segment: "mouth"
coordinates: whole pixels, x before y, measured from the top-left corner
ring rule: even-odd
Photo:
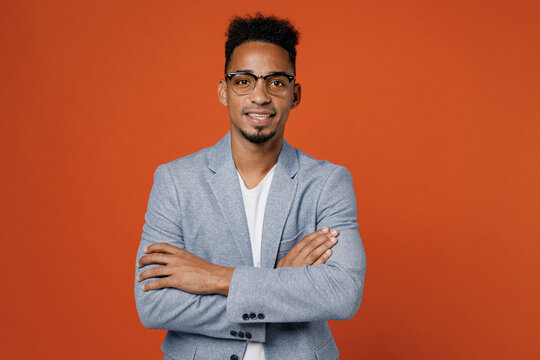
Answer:
[[[264,126],[268,124],[275,115],[276,114],[268,111],[258,111],[256,112],[246,112],[245,114],[247,117],[249,122],[254,125],[257,126]]]

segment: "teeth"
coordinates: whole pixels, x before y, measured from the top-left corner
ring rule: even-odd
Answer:
[[[261,120],[263,120],[269,117],[271,115],[269,114],[260,114],[252,113],[248,113],[249,116],[256,119]]]

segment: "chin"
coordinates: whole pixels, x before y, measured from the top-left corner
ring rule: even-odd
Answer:
[[[255,129],[255,132],[248,132],[241,129],[240,128],[240,132],[244,138],[251,142],[256,144],[260,144],[265,143],[271,139],[276,135],[277,131],[273,130],[274,131],[269,131],[267,132],[262,129]]]

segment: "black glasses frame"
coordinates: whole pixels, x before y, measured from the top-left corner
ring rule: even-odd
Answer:
[[[225,76],[229,81],[235,76],[238,75],[248,75],[254,78],[254,79],[256,83],[259,79],[263,79],[265,82],[265,89],[266,87],[266,79],[272,76],[284,76],[288,78],[289,82],[289,85],[295,78],[295,76],[287,74],[288,73],[282,72],[273,72],[266,75],[256,75],[250,72],[245,72],[241,71],[241,72],[230,73],[226,73]],[[238,93],[236,94],[242,95],[246,95],[251,93],[255,88],[255,86],[250,92],[243,94]]]

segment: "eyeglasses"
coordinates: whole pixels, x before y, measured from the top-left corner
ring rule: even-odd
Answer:
[[[286,94],[289,89],[291,83],[295,77],[282,72],[275,72],[262,76],[258,76],[248,72],[237,72],[235,73],[227,73],[226,78],[230,80],[233,91],[239,95],[246,95],[251,93],[255,89],[257,80],[260,78],[264,79],[265,88],[268,93],[273,95],[280,96]]]

